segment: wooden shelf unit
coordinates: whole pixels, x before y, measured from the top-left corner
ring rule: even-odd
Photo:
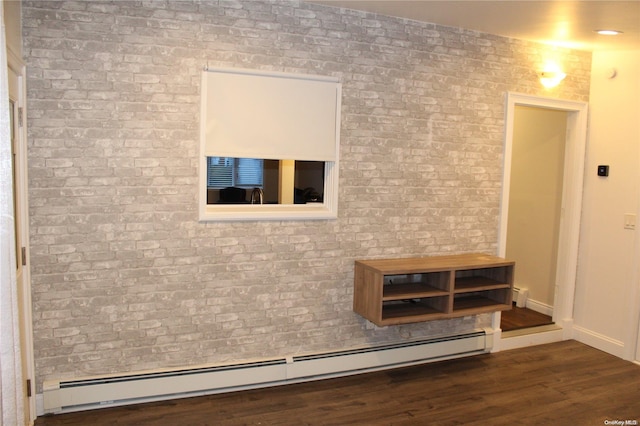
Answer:
[[[469,254],[413,258],[355,260],[354,293],[353,310],[378,326],[383,326],[450,318],[511,309],[513,281],[515,262],[489,255],[473,253]]]

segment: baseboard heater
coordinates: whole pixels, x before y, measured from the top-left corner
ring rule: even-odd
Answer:
[[[356,349],[251,362],[166,371],[160,371],[64,381],[46,381],[43,388],[43,413],[60,413],[186,397],[266,387],[349,375],[472,355],[490,351],[493,345],[492,330],[484,330],[465,334]]]

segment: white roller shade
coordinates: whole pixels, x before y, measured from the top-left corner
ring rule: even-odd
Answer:
[[[205,156],[303,160],[337,162],[337,144],[338,138],[340,85],[338,80],[301,75],[279,74],[216,69],[204,71],[202,81],[202,136]]]

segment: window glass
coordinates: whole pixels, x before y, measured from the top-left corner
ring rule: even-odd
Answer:
[[[317,161],[294,161],[294,174],[290,177],[282,171],[283,160],[254,159],[221,157],[207,157],[207,204],[249,204],[253,203],[268,204],[292,204],[323,203],[324,197],[325,175],[325,162]],[[253,192],[259,188],[258,194]]]

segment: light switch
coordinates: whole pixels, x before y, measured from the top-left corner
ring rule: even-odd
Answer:
[[[625,214],[624,217],[624,229],[635,230],[636,224],[636,214]]]

